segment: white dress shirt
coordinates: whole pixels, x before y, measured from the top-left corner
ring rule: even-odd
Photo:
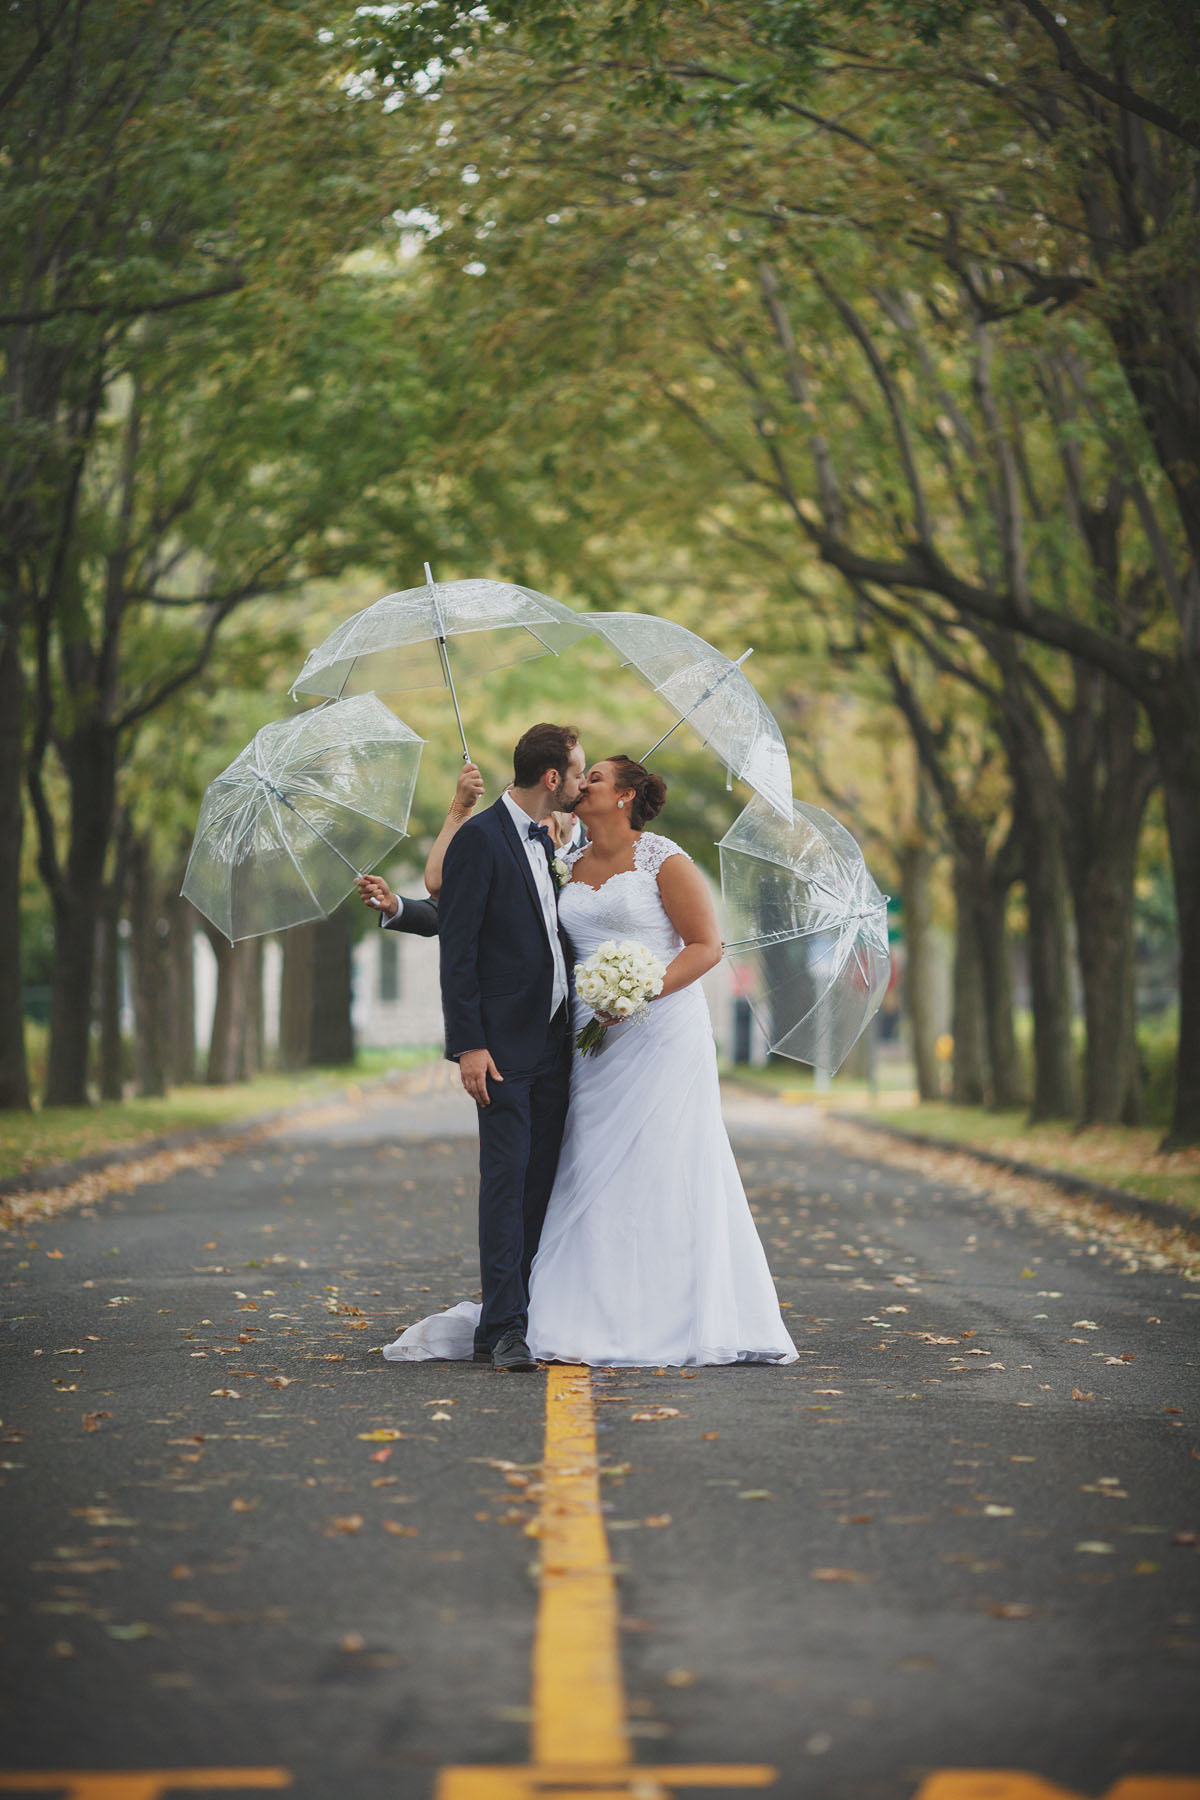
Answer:
[[[557,890],[541,841],[528,835],[530,825],[538,823],[520,807],[506,790],[502,797],[522,842],[534,879],[541,905],[544,924],[553,958],[554,973],[549,1017],[553,1018],[558,1009],[567,999],[568,987],[565,963],[558,928],[557,905]]]

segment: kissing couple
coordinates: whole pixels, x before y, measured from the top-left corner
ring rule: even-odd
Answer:
[[[722,1120],[715,1048],[701,977],[721,960],[722,944],[707,884],[687,853],[647,828],[667,799],[664,780],[622,754],[588,765],[575,731],[545,722],[527,730],[513,750],[513,783],[493,805],[467,819],[445,848],[437,922],[446,1048],[479,1112],[481,1306],[467,1301],[412,1325],[382,1351],[388,1361],[473,1358],[504,1371],[534,1370],[539,1359],[594,1365],[686,1365],[796,1360]],[[640,944],[664,967],[661,990],[640,1016],[607,1025],[600,1054],[583,1055],[574,1040],[594,1015],[574,991],[573,967],[613,939]],[[584,843],[557,855],[545,820],[553,813],[573,812],[588,834]]]

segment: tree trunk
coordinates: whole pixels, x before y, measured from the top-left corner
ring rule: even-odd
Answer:
[[[283,964],[280,1001],[280,1018],[278,1056],[280,1070],[293,1071],[307,1067],[310,1061],[313,1005],[313,974],[315,950],[315,926],[308,924],[292,928],[283,935]]]
[[[1021,827],[1028,923],[1027,930],[1031,1006],[1033,1017],[1033,1088],[1030,1119],[1037,1121],[1069,1117],[1075,1111],[1075,1086],[1071,1037],[1073,957],[1068,923],[1067,888],[1061,845],[1054,837],[1047,838],[1039,825],[1031,821]]]
[[[918,1094],[921,1101],[941,1098],[940,1074],[936,1054],[938,1023],[935,1016],[932,974],[933,950],[930,880],[936,853],[933,848],[929,783],[918,765],[915,831],[911,841],[902,845],[898,856],[905,931],[904,998],[910,1025]]]
[[[246,980],[246,991],[243,1028],[238,1057],[238,1080],[252,1080],[262,1066],[264,1032],[265,1028],[263,996],[263,938],[254,938],[245,944]]]
[[[24,683],[15,607],[9,606],[0,625],[0,1109],[28,1110],[31,1104],[24,1036],[21,955],[21,852],[24,817],[23,792]]]
[[[314,926],[314,957],[312,987],[312,1015],[309,1058],[314,1065],[342,1065],[353,1061],[355,1050],[351,1013],[353,925],[349,909],[343,906],[329,918]]]
[[[238,1080],[249,983],[250,963],[247,953],[252,951],[252,943],[248,940],[233,946],[218,930],[206,924],[205,928],[217,961],[217,988],[205,1077],[209,1085],[228,1085]]]
[[[98,1082],[101,1099],[109,1102],[123,1099],[126,1070],[122,1028],[122,953],[121,924],[128,874],[128,824],[122,817],[116,833],[113,875],[105,888],[99,921],[98,980],[99,1065]]]
[[[160,901],[159,885],[149,842],[144,838],[135,841],[131,850],[131,948],[135,1021],[135,1076],[138,1094],[143,1097],[160,1097],[167,1093],[169,1042],[167,1016],[169,994],[168,925]]]
[[[1180,949],[1180,1018],[1174,1110],[1166,1144],[1173,1147],[1200,1142],[1200,708],[1195,703],[1195,689],[1181,683],[1177,706],[1163,705],[1151,714],[1162,781],[1171,848],[1173,881],[1178,918]]]
[[[70,788],[70,837],[65,875],[53,885],[55,939],[50,1018],[50,1033],[45,1104],[76,1106],[89,1104],[87,1085],[95,961],[94,912],[102,887],[114,811],[116,745],[111,731],[88,724],[71,739],[62,753]]]
[[[978,919],[975,903],[976,882],[971,871],[956,851],[954,873],[956,924],[953,976],[953,1057],[952,1102],[962,1105],[983,1105],[986,1098],[986,1059],[982,965]]]
[[[1027,905],[1027,937],[1033,1030],[1034,1067],[1031,1118],[1036,1121],[1072,1116],[1076,1104],[1071,1032],[1073,1010],[1072,971],[1074,966],[1068,922],[1069,887],[1067,877],[1065,835],[1066,800],[1013,647],[1002,641],[995,656],[1005,675],[1004,699],[998,724],[1008,757],[1013,790],[1013,828],[1019,851]]]
[[[1013,1020],[1011,946],[1007,923],[1008,894],[1018,876],[1019,864],[1015,854],[1015,841],[1010,840],[997,855],[989,869],[985,871],[979,894],[979,932],[988,1058],[990,1069],[990,1104],[999,1110],[1023,1104],[1025,1096]]]
[[[194,938],[198,917],[191,903],[178,894],[179,880],[172,881],[168,912],[170,923],[169,950],[169,984],[170,1002],[169,1035],[170,1078],[173,1084],[182,1085],[194,1083],[196,1079],[196,1041],[194,966]]]

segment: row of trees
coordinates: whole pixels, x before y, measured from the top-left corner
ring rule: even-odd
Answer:
[[[504,0],[483,10],[449,0],[393,11],[157,0],[133,18],[113,0],[48,0],[7,16],[1,112],[9,158],[0,323],[7,400],[0,450],[0,1105],[27,1105],[18,959],[22,832],[28,820],[55,930],[47,1100],[83,1100],[94,1007],[112,1091],[113,965],[119,918],[155,935],[141,1007],[170,992],[170,895],[203,784],[278,703],[327,579],[360,568],[489,567],[581,601],[668,610],[718,640],[755,641],[800,774],[871,838],[873,859],[904,896],[912,976],[922,966],[934,855],[949,857],[956,916],[955,1095],[1005,1104],[1020,1095],[1007,934],[1021,893],[1034,1017],[1034,1113],[1135,1118],[1140,1104],[1133,965],[1134,887],[1148,808],[1164,807],[1179,922],[1182,1001],[1174,1137],[1200,1135],[1200,247],[1197,228],[1200,109],[1183,23],[1124,1],[1087,0],[1067,28],[1037,0],[982,6],[967,0],[675,0],[632,10],[599,0]],[[877,771],[867,795],[835,742],[865,716]],[[1082,1093],[1076,1092],[1068,972],[1077,962],[1088,1034]],[[935,1086],[923,982],[910,980],[922,1090]],[[897,730],[919,772],[895,787]],[[146,1069],[187,1066],[145,1049]]]
[[[168,919],[151,886],[177,893],[179,842],[187,843],[199,793],[238,722],[258,725],[269,711],[235,695],[269,687],[300,659],[295,601],[308,584],[363,560],[381,561],[419,535],[421,439],[430,422],[429,393],[406,342],[407,297],[389,252],[397,244],[395,142],[380,105],[351,90],[345,49],[308,0],[158,0],[134,10],[109,0],[50,0],[8,10],[0,27],[0,120],[5,146],[0,331],[5,400],[0,440],[0,1106],[29,1105],[21,1000],[22,837],[28,824],[54,924],[46,1101],[85,1102],[92,1022],[100,1021],[102,1092],[118,1092],[116,942],[123,915],[137,944]],[[191,1066],[181,1000],[170,1006],[164,969],[182,927],[163,936],[160,959],[140,955],[143,1077]],[[174,1058],[162,1058],[155,1014],[174,1015],[179,1040]]]
[[[1134,884],[1146,805],[1157,789],[1165,806],[1179,925],[1182,1002],[1173,1136],[1200,1135],[1200,213],[1200,107],[1183,22],[1098,2],[1073,10],[1071,33],[1036,0],[994,5],[670,4],[648,9],[561,3],[472,9],[448,1],[387,17],[368,49],[383,89],[400,92],[446,318],[468,344],[480,469],[536,439],[554,484],[611,539],[637,518],[644,580],[668,543],[699,585],[753,565],[777,610],[776,642],[827,660],[905,719],[951,857],[957,910],[956,1093],[1004,1104],[1018,1096],[1006,928],[1013,886],[1023,888],[1034,1026],[1034,1116],[1137,1117],[1139,1105],[1133,974]],[[1087,1032],[1084,1092],[1074,1091],[1071,971],[1077,946]]]

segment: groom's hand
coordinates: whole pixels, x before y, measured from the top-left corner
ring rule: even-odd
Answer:
[[[501,1083],[503,1079],[490,1053],[485,1048],[462,1053],[459,1058],[460,1078],[464,1089],[479,1106],[485,1107],[491,1104],[487,1088],[488,1078]]]
[[[395,916],[399,905],[398,899],[382,876],[367,875],[359,878],[356,885],[359,895],[366,905],[380,912],[389,919]]]

